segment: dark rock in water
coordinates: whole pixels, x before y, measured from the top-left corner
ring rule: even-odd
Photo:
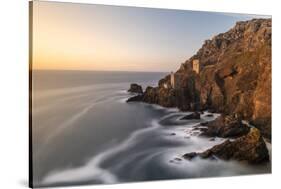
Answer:
[[[252,164],[256,164],[269,161],[269,154],[265,143],[258,129],[254,128],[251,128],[251,129],[247,135],[238,138],[233,141],[228,140],[205,151],[201,153],[191,152],[193,153],[188,153],[183,155],[184,158],[190,160],[198,156],[205,159],[206,158],[217,158],[225,160],[230,160],[245,161]]]
[[[203,126],[207,126],[208,124],[207,120],[206,122],[201,122],[200,125]]]
[[[127,91],[129,92],[142,94],[143,93],[142,86],[135,83],[133,83],[130,85],[130,89]]]
[[[176,133],[170,133],[171,137],[172,136],[176,135]]]
[[[211,108],[210,110],[209,108],[209,112],[212,113],[218,113],[216,110]]]
[[[244,135],[248,133],[250,129],[247,125],[243,124],[241,119],[234,116],[229,116],[231,115],[226,116],[222,115],[216,119],[205,124],[203,125],[207,127],[203,129],[200,130],[202,131],[201,136],[220,137],[226,138],[227,137],[239,137]]]
[[[204,133],[205,132],[209,129],[205,127],[200,127],[199,130]],[[195,130],[195,129],[194,128],[194,130]]]
[[[188,160],[191,160],[195,157],[199,155],[195,152],[191,152],[191,153],[184,154],[183,157],[184,158]]]
[[[178,161],[182,161],[182,159],[180,158],[175,158],[174,160]]]
[[[181,118],[181,120],[185,120],[196,119],[200,119],[200,113],[199,112],[195,112],[193,113],[192,113]]]
[[[135,102],[142,101],[143,97],[143,95],[137,95],[132,97],[129,98],[129,100],[128,98],[126,102]]]
[[[212,138],[208,141],[215,141],[215,138]]]
[[[214,117],[214,115],[212,114],[208,114],[205,116],[210,117]]]

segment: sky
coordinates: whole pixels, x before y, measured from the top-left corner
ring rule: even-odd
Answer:
[[[206,39],[209,39],[220,33],[225,32],[234,26],[235,22],[264,16],[193,11],[132,7],[67,3],[40,1],[33,1],[33,25],[32,34],[33,40],[32,49],[33,69],[72,70],[92,70],[115,71],[140,71],[165,72],[176,71],[183,62],[196,53]]]

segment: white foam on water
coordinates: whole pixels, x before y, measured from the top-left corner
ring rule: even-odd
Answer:
[[[109,171],[104,169],[100,168],[100,164],[106,159],[113,156],[117,153],[126,149],[134,145],[136,141],[136,138],[146,132],[156,129],[159,126],[154,119],[151,124],[154,126],[144,129],[138,130],[132,133],[127,140],[118,145],[113,147],[108,150],[103,152],[96,156],[83,166],[82,167],[65,169],[63,170],[58,170],[50,173],[43,179],[42,184],[45,185],[56,183],[78,182],[92,180],[98,180],[104,183],[118,183],[118,177]]]
[[[83,166],[75,168],[68,168],[51,172],[42,180],[42,184],[46,185],[58,183],[72,183],[76,182],[97,180],[103,183],[116,183],[121,182],[120,178],[113,171],[113,170],[121,172],[127,170],[126,166],[131,166],[130,170],[130,174],[135,174],[137,175],[155,158],[157,158],[157,163],[169,170],[182,175],[186,178],[239,175],[243,174],[256,173],[259,169],[246,166],[243,164],[233,161],[214,160],[195,158],[191,161],[186,160],[182,157],[185,153],[194,152],[201,152],[206,150],[215,145],[222,143],[225,139],[216,137],[215,140],[210,141],[210,138],[203,137],[199,137],[193,134],[200,131],[194,131],[192,127],[202,121],[182,123],[182,125],[166,126],[161,126],[160,122],[171,117],[176,115],[179,116],[184,115],[187,113],[177,112],[173,112],[158,119],[154,119],[149,123],[150,127],[144,128],[136,131],[129,135],[127,139],[120,143],[97,155],[91,159]],[[178,142],[179,146],[164,146],[157,147],[157,144],[152,147],[148,146],[148,147],[132,153],[129,153],[131,149],[134,149],[143,144],[152,136],[149,134],[154,132],[161,140],[173,142]],[[121,154],[123,158],[111,167],[107,168],[102,168],[102,163],[116,157]],[[206,119],[211,120],[219,116],[219,114],[216,114],[212,117],[207,117],[205,112],[202,117],[206,116]],[[175,122],[178,123],[182,122],[176,119]],[[143,158],[136,160],[140,156]],[[179,161],[174,158],[182,159]],[[172,133],[176,135],[168,135]]]
[[[99,165],[106,159],[113,156],[117,153],[125,150],[135,145],[138,141],[138,137],[144,134],[153,130],[158,129],[162,127],[159,123],[160,121],[168,118],[171,116],[179,114],[180,113],[171,113],[158,120],[155,119],[150,122],[151,127],[146,128],[138,130],[134,132],[124,141],[120,144],[109,149],[99,154],[89,161],[84,166],[76,168],[70,168],[62,170],[57,170],[50,173],[43,179],[42,184],[45,185],[56,183],[78,182],[85,181],[94,180],[98,180],[104,183],[116,183],[119,181],[117,176],[112,173],[108,170],[102,169]],[[172,131],[177,132],[178,136],[182,136],[182,138],[187,134],[183,132],[183,128],[179,129],[179,127],[175,127]],[[75,117],[70,121],[73,121],[86,112],[93,106],[89,106],[89,107]],[[141,162],[145,163],[154,156],[156,152],[151,152],[151,155],[146,157],[144,161]],[[121,166],[127,162],[124,160],[123,164],[120,161],[119,167],[123,167]],[[198,140],[194,137],[193,141],[198,144]],[[133,158],[134,156],[130,157]]]
[[[51,173],[46,177],[44,179],[42,183],[44,185],[52,184],[57,183],[77,182],[86,181],[90,181],[94,178],[103,182],[103,183],[110,184],[116,183],[119,181],[118,180],[115,175],[111,174],[108,170],[102,169],[96,166],[85,166],[79,168],[60,171],[55,172]]]
[[[214,176],[218,177],[219,176],[232,176],[237,175],[246,174],[250,171],[249,168],[239,163],[234,161],[212,160],[198,158],[194,158],[192,161],[186,160],[178,161],[175,163],[170,163],[166,165],[173,168],[175,171],[180,172],[188,178],[209,177]]]
[[[177,108],[169,108],[165,107],[155,104],[147,104],[150,106],[154,109],[157,110],[165,110],[167,112],[179,112],[179,109]]]
[[[64,130],[65,129],[70,126],[84,115],[91,109],[96,105],[100,103],[101,103],[101,101],[95,100],[95,101],[91,103],[78,112],[72,115],[69,119],[65,120],[62,124],[58,125],[54,133],[50,135],[46,138],[46,141],[50,140],[53,137]]]
[[[127,90],[119,90],[115,93],[118,94],[128,94]]]

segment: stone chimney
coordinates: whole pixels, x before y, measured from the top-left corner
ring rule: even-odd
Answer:
[[[198,74],[199,74],[200,68],[199,60],[198,59],[194,59],[192,63],[192,67],[193,71],[194,71]]]
[[[173,72],[171,72],[170,77],[171,84],[172,88],[175,88],[175,77]]]

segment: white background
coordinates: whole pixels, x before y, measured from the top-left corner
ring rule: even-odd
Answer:
[[[28,0],[1,0],[0,13],[0,92],[0,173],[0,188],[10,188],[14,189],[27,187],[28,180]],[[281,1],[275,0],[188,0],[183,1],[177,0],[67,0],[73,2],[81,2],[150,7],[212,11],[242,13],[265,14],[273,15],[273,103],[273,175],[247,176],[222,178],[200,179],[190,179],[174,181],[149,182],[133,184],[125,184],[98,186],[74,187],[77,188],[98,188],[102,189],[109,188],[113,189],[150,188],[158,188],[165,189],[178,188],[176,189],[199,188],[220,188],[235,189],[240,188],[279,188],[281,177],[280,171],[281,153],[280,133],[281,124],[278,120],[280,107],[281,88],[280,67],[281,66],[280,55],[281,18],[281,5],[277,4]]]

